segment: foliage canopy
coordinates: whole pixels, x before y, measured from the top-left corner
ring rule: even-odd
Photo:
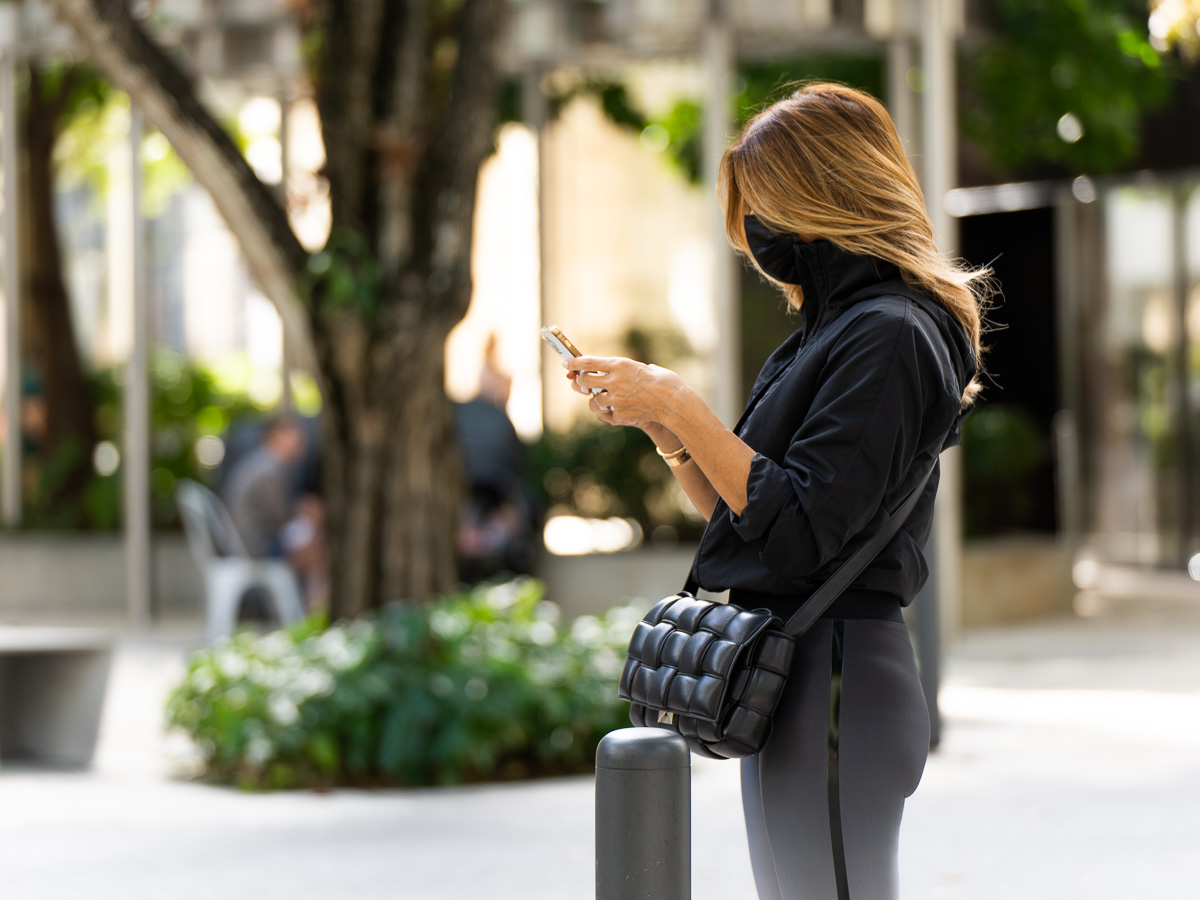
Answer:
[[[1101,173],[1113,171],[1135,158],[1139,149],[1139,127],[1142,117],[1169,101],[1175,68],[1170,57],[1161,56],[1150,41],[1145,0],[994,0],[994,33],[979,47],[965,47],[960,66],[966,91],[961,108],[964,131],[978,142],[995,164],[1006,167],[1042,161],[1060,164],[1074,171]]]

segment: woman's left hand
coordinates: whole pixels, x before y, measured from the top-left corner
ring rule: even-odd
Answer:
[[[592,394],[589,407],[598,419],[609,424],[642,427],[649,425],[666,425],[671,415],[679,410],[683,398],[690,390],[677,374],[660,366],[644,364],[627,358],[611,357],[579,356],[564,363],[576,391],[583,394]],[[601,393],[593,395],[592,388],[599,388]]]

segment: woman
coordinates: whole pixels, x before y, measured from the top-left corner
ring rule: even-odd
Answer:
[[[764,751],[742,761],[743,802],[755,881],[761,900],[881,900],[898,895],[897,844],[904,799],[918,786],[928,752],[929,719],[901,610],[928,577],[921,550],[930,533],[940,451],[958,442],[957,424],[976,392],[984,273],[961,270],[938,255],[916,177],[884,107],[861,92],[837,85],[812,83],[752,118],[721,160],[719,190],[729,241],[784,293],[803,323],[765,362],[740,421],[731,432],[674,372],[626,359],[582,356],[566,364],[574,389],[590,396],[590,409],[602,423],[639,426],[648,434],[707,523],[691,576],[706,591],[730,590],[730,601],[787,616],[904,501],[932,466],[935,471],[904,527],[799,643],[796,662]]]

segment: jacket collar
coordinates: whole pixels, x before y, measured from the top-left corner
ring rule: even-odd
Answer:
[[[793,246],[797,283],[803,289],[804,299],[800,310],[806,333],[810,335],[824,324],[833,320],[844,310],[865,297],[877,295],[879,283],[901,280],[900,270],[893,264],[875,257],[852,253],[827,240],[820,240],[808,243],[796,239]]]
[[[752,214],[745,217],[745,232],[750,251],[762,270],[780,282],[799,285],[805,294],[801,312],[806,334],[811,334],[825,322],[832,321],[844,309],[863,298],[863,290],[883,282],[902,280],[898,267],[880,258],[852,253],[827,240],[803,242],[796,235],[774,232]],[[872,296],[878,293],[877,288],[871,291]]]

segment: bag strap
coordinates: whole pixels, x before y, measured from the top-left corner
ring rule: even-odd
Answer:
[[[841,565],[802,605],[785,623],[782,630],[797,637],[809,629],[861,573],[898,532],[917,504],[931,476],[937,461],[935,456],[935,465],[928,470],[918,486],[914,489],[899,508],[887,516],[876,534]]]
[[[798,636],[806,631],[852,583],[896,534],[912,512],[920,498],[937,464],[937,458],[920,482],[898,509],[886,517],[878,532],[841,565],[802,605],[782,626],[785,632]],[[684,588],[684,592],[697,595],[699,585],[693,574],[689,572]]]

